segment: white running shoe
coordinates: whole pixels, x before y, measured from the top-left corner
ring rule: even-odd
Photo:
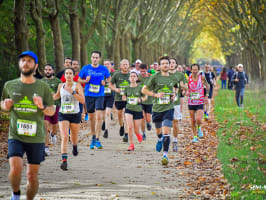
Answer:
[[[55,135],[53,136],[52,137],[52,141],[53,145],[56,145],[57,141],[57,136]]]
[[[45,147],[45,156],[50,156],[50,152],[48,147]]]

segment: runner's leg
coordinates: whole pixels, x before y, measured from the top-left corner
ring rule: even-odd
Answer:
[[[27,169],[27,181],[28,179],[27,186],[27,190],[26,192],[27,200],[33,200],[38,191],[39,186],[38,175],[39,170],[40,166],[39,164],[28,164]]]

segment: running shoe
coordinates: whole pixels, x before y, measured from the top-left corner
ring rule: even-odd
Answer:
[[[95,144],[96,140],[94,139],[91,140],[90,149],[94,149]]]
[[[126,133],[123,138],[123,142],[128,142],[128,134]]]
[[[124,126],[121,126],[120,129],[119,133],[120,131],[120,136],[123,136],[124,134]]]
[[[178,150],[178,145],[177,141],[176,141],[172,142],[172,144],[173,152],[177,152]]]
[[[159,138],[156,145],[156,151],[160,152],[162,150],[163,142],[163,135],[160,142]]]
[[[61,164],[61,166],[60,166],[62,170],[67,170],[67,161],[68,160],[64,159]]]
[[[202,138],[203,137],[203,133],[200,127],[198,130],[198,134],[199,138]]]
[[[45,156],[50,156],[50,152],[48,147],[45,147]]]
[[[128,151],[134,151],[134,143],[131,143],[128,148]]]
[[[97,149],[103,149],[103,146],[102,146],[100,141],[98,140],[95,141],[95,147],[96,145]]]
[[[14,195],[13,192],[10,200],[20,200],[20,195]]]
[[[136,136],[138,140],[138,142],[142,142],[143,140],[143,138],[141,134],[136,134]]]
[[[147,130],[150,131],[152,127],[150,123],[146,123]]]
[[[102,126],[102,131],[106,130],[105,129],[105,121],[103,121]]]
[[[192,138],[192,143],[198,143],[198,139],[197,136],[194,136],[193,140]]]
[[[163,156],[161,161],[162,165],[167,165],[169,161],[168,162],[168,158],[167,155],[165,155]]]
[[[88,117],[88,113],[86,113],[84,120],[85,122],[88,121],[89,115]]]
[[[57,136],[56,135],[52,135],[51,133],[51,139],[50,139],[52,144],[55,145],[56,145],[57,141]]]
[[[142,135],[143,140],[146,140],[146,134],[144,132]]]
[[[73,146],[72,153],[74,156],[77,156],[79,152],[78,150],[78,147],[74,148]]]
[[[104,138],[108,138],[108,132],[107,128],[104,132],[103,136]]]

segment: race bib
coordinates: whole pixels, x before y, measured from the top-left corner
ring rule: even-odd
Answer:
[[[120,94],[122,97],[125,93],[124,90],[125,92],[125,87],[121,87],[120,90],[121,90]]]
[[[93,93],[99,93],[100,89],[100,85],[98,85],[90,84],[90,86],[89,91]]]
[[[108,87],[104,87],[104,93],[106,94],[110,94],[111,93],[111,89],[107,86]]]
[[[64,113],[70,113],[74,112],[74,104],[62,104],[61,107],[61,112]]]
[[[136,97],[128,97],[128,103],[132,105],[137,105],[138,103],[138,98]]]
[[[158,104],[169,104],[170,102],[170,95],[165,95],[161,98],[158,98],[158,102],[157,100]]]
[[[17,121],[17,131],[18,135],[32,136],[36,136],[37,125],[36,121],[23,120],[19,119]]]
[[[191,92],[190,94],[190,98],[194,100],[198,100],[200,98],[200,94],[197,92]]]

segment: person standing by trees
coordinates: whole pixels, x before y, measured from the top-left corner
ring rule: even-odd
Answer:
[[[25,51],[19,55],[19,62],[20,78],[9,81],[5,83],[2,93],[1,102],[1,109],[5,111],[10,111],[10,124],[8,140],[8,154],[10,169],[8,177],[13,191],[11,198],[11,200],[20,200],[20,190],[21,174],[23,170],[23,156],[26,151],[28,164],[27,165],[27,185],[26,198],[32,200],[37,193],[39,188],[38,175],[40,164],[45,158],[44,152],[45,140],[44,115],[50,116],[54,115],[55,111],[53,99],[49,86],[45,83],[37,79],[35,79],[33,75],[38,66],[38,59],[35,53],[31,51]]]
[[[99,139],[101,131],[102,119],[104,107],[104,95],[105,97],[104,90],[105,82],[109,83],[111,78],[110,74],[108,70],[105,66],[99,64],[101,57],[101,51],[92,51],[91,56],[91,60],[92,64],[87,65],[83,67],[79,74],[79,82],[83,84],[85,83],[85,89],[86,109],[89,114],[90,124],[92,135],[92,140],[90,145],[90,149],[94,149],[95,145],[98,149],[102,149],[103,147]],[[96,109],[96,114],[95,112]]]
[[[156,149],[159,153],[163,149],[162,165],[168,165],[168,153],[170,142],[170,137],[173,118],[174,112],[174,106],[173,102],[175,98],[177,90],[178,80],[175,75],[169,73],[170,60],[168,56],[160,57],[160,72],[158,72],[150,78],[150,80],[144,86],[142,89],[142,93],[146,95],[151,96],[155,98],[153,106],[153,112],[152,119],[155,124],[156,132],[158,139],[156,146]]]
[[[220,73],[221,87],[222,89],[226,89],[227,74],[225,66],[222,70],[221,75]]]
[[[244,108],[244,104],[243,106],[244,100],[244,94],[245,86],[248,84],[249,80],[248,75],[244,72],[242,64],[238,64],[237,66],[237,70],[239,70],[235,72],[232,78],[232,82],[233,80],[235,84],[235,96],[236,102],[238,106],[239,107]]]
[[[228,72],[227,77],[228,75],[228,89],[232,90],[233,88],[234,81],[233,83],[232,78],[234,74],[233,66],[231,66],[229,71]]]
[[[58,119],[58,114],[59,112],[60,102],[56,100],[54,105],[56,109],[55,114],[52,116],[44,116],[46,133],[45,150],[45,155],[48,156],[50,155],[48,144],[49,144],[49,138],[50,138],[52,143],[55,145],[57,140],[56,135]],[[46,64],[44,68],[44,77],[42,80],[47,83],[50,87],[50,88],[52,95],[56,93],[58,86],[61,82],[62,81],[55,77],[54,76],[54,69],[53,65],[49,64]],[[50,134],[49,132],[50,129]]]

